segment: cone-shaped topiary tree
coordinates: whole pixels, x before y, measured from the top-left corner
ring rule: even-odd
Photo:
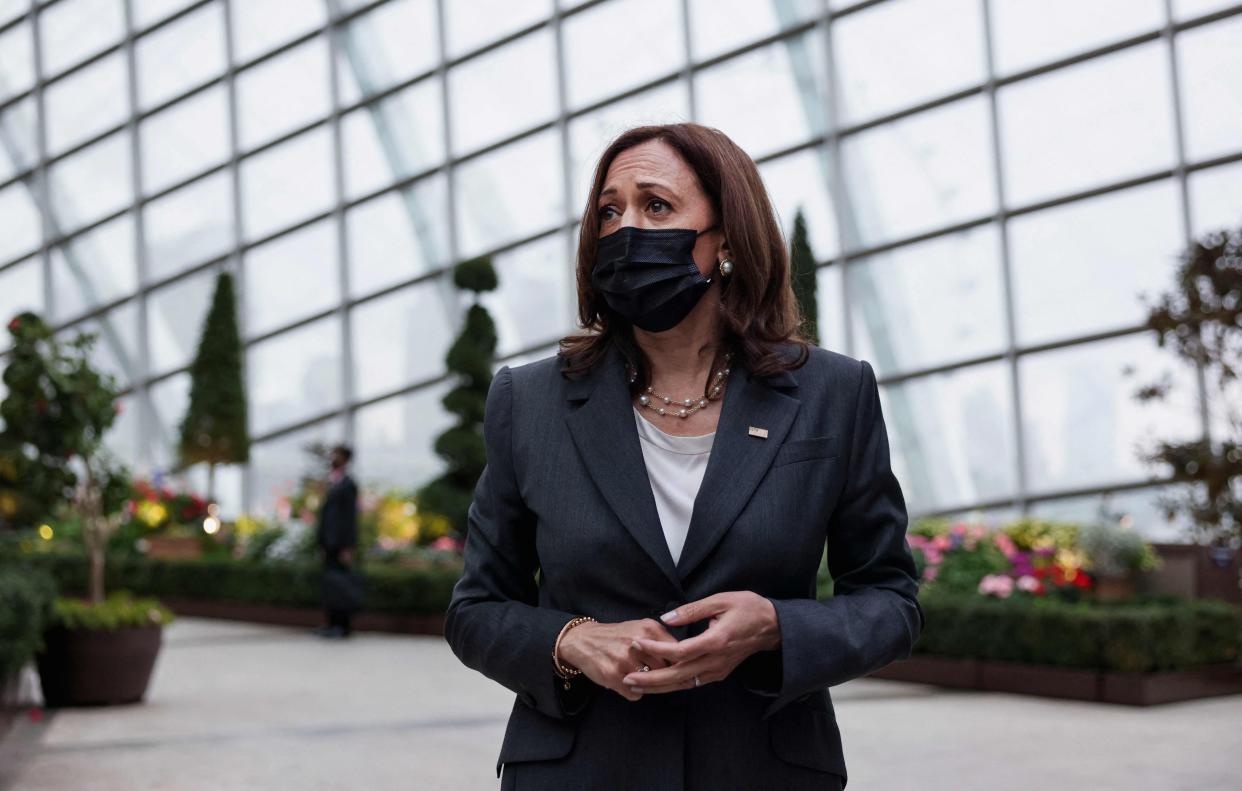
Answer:
[[[234,282],[231,273],[221,272],[217,278],[213,300],[205,320],[196,357],[190,369],[191,381],[189,404],[180,427],[179,456],[183,467],[205,462],[208,466],[208,500],[214,500],[215,467],[219,464],[239,464],[248,462],[250,441],[247,426],[247,406],[242,366],[242,345],[238,326]]]
[[[490,388],[497,341],[496,329],[490,314],[478,301],[478,294],[495,289],[499,283],[489,256],[464,261],[453,270],[456,287],[474,292],[476,301],[467,310],[463,329],[447,353],[447,369],[458,377],[458,384],[441,400],[446,409],[458,418],[456,423],[437,438],[434,447],[438,455],[448,463],[445,472],[421,488],[417,495],[420,510],[443,515],[463,537],[467,530],[467,517],[474,489],[487,462],[482,427],[487,394]]]
[[[817,279],[817,270],[815,258],[810,246],[806,224],[803,213],[800,208],[796,213],[791,243],[791,280],[796,299],[803,317],[803,331],[806,337],[818,346],[820,343],[818,328]]]

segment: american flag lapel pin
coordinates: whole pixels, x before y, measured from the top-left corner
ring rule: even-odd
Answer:
[[[766,439],[768,436],[768,429],[749,425],[748,430],[748,435]]]

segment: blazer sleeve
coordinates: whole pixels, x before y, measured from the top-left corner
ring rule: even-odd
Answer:
[[[536,518],[521,498],[512,455],[513,413],[513,376],[508,365],[498,371],[490,387],[485,405],[484,436],[487,463],[475,489],[469,509],[463,573],[454,587],[445,618],[445,636],[456,656],[466,665],[515,692],[524,703],[549,716],[563,719],[580,713],[599,686],[582,675],[574,677],[568,691],[553,669],[552,652],[558,633],[576,614],[540,606],[535,574],[538,564],[535,540]]]
[[[773,698],[763,715],[765,719],[795,699],[812,691],[866,675],[896,660],[909,657],[924,625],[924,615],[918,600],[918,573],[906,536],[908,517],[901,487],[891,469],[889,446],[875,374],[868,362],[862,361],[856,415],[848,463],[848,478],[839,503],[827,528],[828,566],[834,581],[834,595],[823,602],[813,598],[772,599],[780,625],[781,645],[776,651],[760,652],[747,664],[743,677],[749,689]]]

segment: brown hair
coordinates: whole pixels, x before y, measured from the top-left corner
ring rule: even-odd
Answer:
[[[649,384],[650,363],[634,339],[631,325],[611,309],[591,281],[601,223],[596,208],[610,164],[620,152],[650,140],[660,140],[673,147],[696,175],[700,186],[710,201],[735,263],[732,273],[719,284],[723,344],[756,375],[764,376],[802,366],[809,355],[809,342],[801,333],[802,317],[791,286],[789,252],[758,169],[751,158],[720,130],[693,123],[639,126],[619,135],[600,156],[581,222],[576,267],[579,323],[589,334],[573,334],[560,339],[558,355],[562,360],[562,374],[568,377],[585,372],[601,361],[614,343],[638,373],[631,390],[638,392]],[[799,353],[793,360],[779,351],[785,343],[792,343]]]

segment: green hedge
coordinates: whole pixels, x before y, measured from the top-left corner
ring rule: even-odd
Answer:
[[[125,589],[137,596],[199,599],[303,607],[320,607],[320,566],[307,562],[249,563],[226,559],[162,560],[129,557],[108,559],[107,575],[110,589]],[[415,570],[373,565],[364,569],[365,584],[364,609],[374,612],[439,614],[444,612],[461,571],[452,568]],[[64,592],[82,594],[87,586],[87,565],[84,556],[72,554],[50,553],[30,555],[30,561],[51,573]]]
[[[53,605],[57,592],[50,575],[44,572],[8,565],[0,566],[0,681],[6,679],[21,668],[42,646],[42,635],[53,614]]]
[[[1242,654],[1242,610],[1221,600],[1187,600],[1169,596],[1143,596],[1128,602],[1072,602],[1033,598],[1004,600],[977,596],[928,595],[919,599],[927,620],[924,631],[915,647],[914,654],[1020,662],[1055,666],[1129,672],[1168,671],[1212,664],[1237,662]]]

